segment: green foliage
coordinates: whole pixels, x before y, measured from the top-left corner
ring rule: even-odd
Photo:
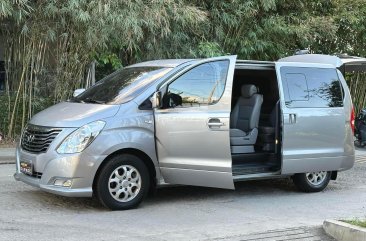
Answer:
[[[224,1],[215,0],[211,1],[198,1],[201,7],[209,12],[209,24],[206,30],[206,39],[217,42],[225,53],[236,54],[243,59],[274,60],[293,53],[297,49],[302,49],[310,47],[319,40],[316,38],[334,38],[336,30],[331,16],[327,16],[312,6],[309,2],[314,3],[314,1],[307,2],[286,0],[278,1]],[[317,6],[318,9],[323,9],[323,6]]]
[[[8,108],[8,104],[7,106],[8,101],[7,96],[3,95],[0,95],[0,130],[0,134],[3,133],[5,133],[5,130],[7,130],[8,118],[8,112],[9,114]]]
[[[198,44],[197,57],[213,57],[225,55],[225,54],[218,43],[214,42],[202,42]]]
[[[354,219],[352,220],[341,220],[343,221],[350,224],[364,228],[366,228],[366,220]]]
[[[78,0],[0,0],[0,34],[5,35],[6,42],[7,98],[12,100],[5,106],[2,100],[0,107],[9,111],[1,113],[1,124],[9,136],[19,134],[19,130],[36,111],[38,102],[56,103],[70,97],[74,89],[90,86],[91,82],[88,76],[90,63],[96,60],[97,80],[121,67],[145,60],[167,58],[197,58],[234,54],[241,59],[276,60],[281,57],[291,55],[295,50],[308,48],[311,52],[328,54],[339,53],[347,53],[360,56],[366,56],[366,7],[365,0],[305,0],[232,0],[228,1],[216,0]],[[356,96],[357,108],[365,102],[365,94],[358,92],[360,81],[350,80],[351,89]],[[40,104],[43,108],[49,104]]]
[[[110,64],[112,66],[113,70],[116,70],[122,67],[122,63],[121,61],[115,53],[103,53],[96,56],[95,57],[99,64],[104,65]]]
[[[24,20],[22,19],[32,11],[32,9],[29,4],[30,0],[19,0],[15,1],[11,0],[2,0],[0,3],[0,20],[6,18],[11,18],[16,21],[19,22]]]
[[[9,118],[12,110],[8,107],[14,105],[16,97],[16,93],[11,93],[10,96],[0,94],[0,133],[5,134],[7,133],[9,122]],[[22,128],[22,124],[23,120],[22,119],[23,111],[28,111],[27,106],[25,107],[22,105],[17,105],[16,113],[14,121],[14,131],[15,135],[12,137],[19,137]],[[37,113],[52,105],[54,101],[50,98],[45,98],[39,97],[35,99],[33,104],[34,110],[33,108],[34,113]],[[22,96],[19,102],[23,102]]]
[[[205,13],[198,9],[187,4],[183,1],[159,0],[150,1],[98,0],[48,0],[30,1],[22,0],[16,1],[2,0],[0,7],[1,28],[6,40],[6,45],[7,95],[10,96],[9,91],[15,91],[15,100],[8,103],[9,113],[7,121],[7,135],[11,137],[19,133],[17,120],[21,117],[21,128],[35,112],[35,104],[39,98],[51,98],[55,104],[70,97],[74,89],[82,87],[89,87],[92,82],[86,78],[88,72],[87,68],[93,60],[93,53],[97,53],[96,58],[106,65],[111,65],[114,70],[123,64],[130,64],[145,58],[154,58],[164,54],[168,57],[169,52],[161,53],[169,45],[169,50],[181,51],[181,41],[189,41],[188,35],[193,34],[200,22],[205,20]],[[117,59],[118,54],[110,51],[114,49],[123,49],[123,59]],[[150,53],[149,57],[140,53]],[[186,37],[181,38],[183,30]]]
[[[102,52],[104,53],[96,54],[94,57],[97,62],[96,67],[96,74],[95,78],[98,80],[112,73],[116,70],[122,67],[122,63],[121,59],[117,56],[117,54],[109,52]]]

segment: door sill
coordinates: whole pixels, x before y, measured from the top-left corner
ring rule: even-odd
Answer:
[[[279,178],[283,178],[287,176],[285,175],[281,175],[279,171],[278,172],[262,173],[251,174],[237,175],[233,176],[233,181],[236,182],[250,180],[268,179]]]
[[[233,176],[257,174],[266,173],[274,173],[280,170],[280,168],[277,164],[269,162],[250,162],[246,163],[238,164],[233,164],[232,169]]]

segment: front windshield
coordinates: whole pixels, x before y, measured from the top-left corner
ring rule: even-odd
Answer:
[[[155,81],[163,76],[173,68],[159,67],[130,67],[121,69],[102,79],[84,92],[70,100],[72,102],[90,103],[107,104],[121,104],[130,101],[143,91]]]

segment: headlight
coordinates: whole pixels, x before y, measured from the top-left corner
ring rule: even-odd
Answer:
[[[87,146],[93,142],[93,141],[98,135],[104,127],[106,122],[102,121],[96,121],[91,123],[90,123],[83,126],[78,129],[70,134],[70,135],[66,137],[57,149],[57,152],[61,154],[69,154],[82,152]]]

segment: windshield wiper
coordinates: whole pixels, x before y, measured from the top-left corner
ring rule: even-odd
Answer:
[[[68,102],[72,102],[81,103],[82,101],[74,97],[71,98],[65,101]]]
[[[84,100],[80,100],[81,103],[92,103],[101,104],[105,104],[105,101],[102,101],[89,98],[85,98]]]

